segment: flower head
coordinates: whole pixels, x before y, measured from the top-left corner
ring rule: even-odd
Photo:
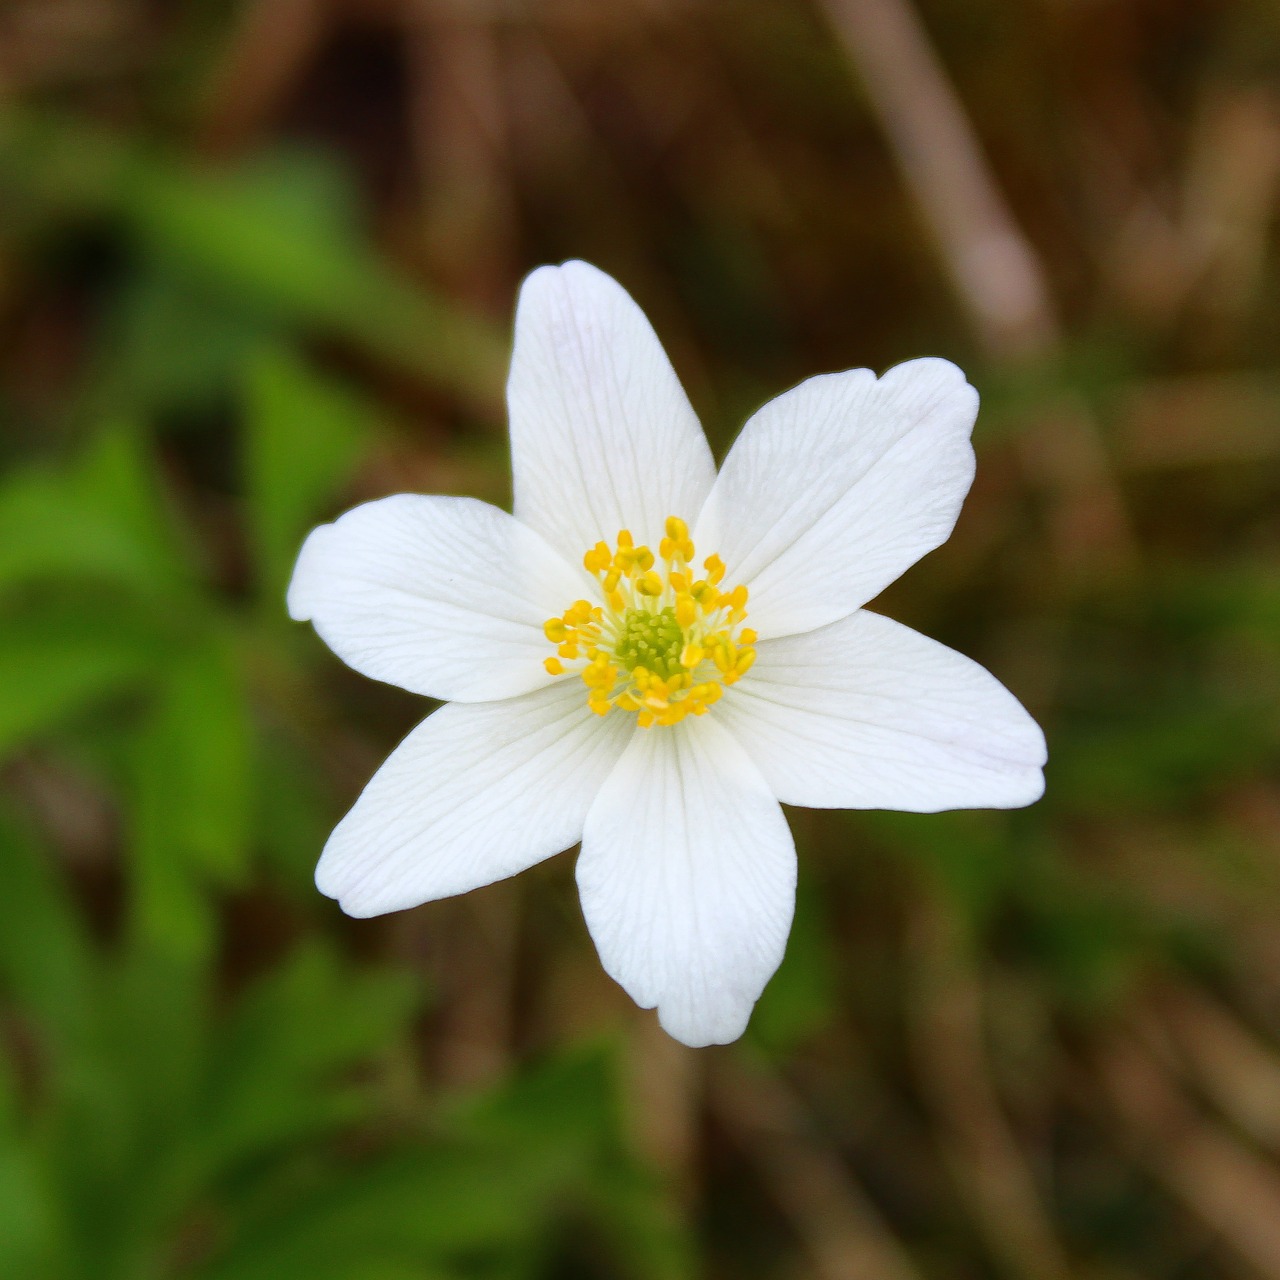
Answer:
[[[446,701],[396,748],[326,843],[316,883],[351,915],[370,916],[466,891],[515,873],[581,841],[577,877],[585,919],[606,970],[676,1038],[694,1046],[735,1040],[782,957],[794,912],[795,847],[779,805],[917,810],[1028,805],[1043,792],[1044,736],[1015,698],[978,664],[862,606],[950,534],[974,473],[971,433],[978,396],[947,360],[915,359],[877,378],[867,369],[813,377],[764,406],[749,420],[718,474],[691,406],[647,320],[619,284],[583,262],[535,270],[522,287],[509,386],[515,515],[471,499],[400,494],[362,505],[312,532],[302,548],[288,594],[290,615],[309,620],[338,656],[367,675]]]

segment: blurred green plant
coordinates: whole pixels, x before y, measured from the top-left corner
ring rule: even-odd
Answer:
[[[1275,955],[1280,707],[1274,175],[1280,154],[1271,91],[1240,74],[1280,49],[1274,16],[1255,3],[1147,6],[922,5],[923,16],[1064,300],[1066,337],[1020,362],[987,356],[937,279],[921,215],[904,201],[887,151],[815,6],[755,0],[641,21],[623,4],[579,25],[513,17],[490,28],[402,6],[404,58],[336,91],[345,149],[280,144],[254,62],[324,45],[232,34],[229,5],[176,6],[203,43],[193,61],[230,67],[207,134],[231,138],[242,91],[260,120],[214,161],[180,60],[164,42],[132,48],[126,22],[168,6],[81,5],[125,22],[115,61],[91,58],[63,90],[19,83],[32,31],[9,16],[63,7],[21,0],[0,13],[7,90],[0,126],[0,729],[0,1276],[17,1280],[554,1280],[846,1274],[852,1257],[883,1276],[1024,1280],[1201,1280],[1280,1272],[1280,1050]],[[417,273],[508,298],[523,265],[572,253],[599,259],[654,305],[719,445],[768,388],[820,368],[951,354],[982,389],[979,483],[951,543],[917,567],[883,607],[995,668],[1048,725],[1047,798],[1023,814],[792,815],[802,858],[798,913],[787,957],[734,1051],[671,1060],[635,1020],[623,1035],[558,1049],[580,1006],[608,1022],[607,997],[560,869],[474,907],[463,938],[448,905],[349,932],[309,883],[326,832],[413,708],[374,686],[357,691],[282,607],[290,563],[306,530],[350,501],[400,486],[501,494],[506,482],[498,430],[507,336],[373,247],[372,220]],[[464,1089],[440,1065],[475,1029],[451,1025],[447,975],[463,986],[452,998],[467,1011],[499,990],[507,1070]],[[367,148],[422,186],[367,211],[352,173]],[[411,83],[413,144],[365,106],[402,73]],[[343,6],[243,6],[308,22]],[[450,113],[442,86],[467,83],[480,108]],[[336,62],[373,56],[355,35]]]
[[[132,264],[106,305],[105,343],[71,402],[76,445],[67,456],[12,466],[0,485],[0,763],[34,751],[38,767],[71,768],[103,793],[126,873],[124,906],[106,936],[86,919],[63,872],[11,801],[0,803],[0,982],[8,1000],[7,1049],[0,1059],[0,1275],[36,1280],[137,1280],[182,1275],[218,1280],[368,1280],[536,1276],[564,1248],[615,1259],[618,1276],[684,1275],[682,1237],[623,1143],[613,1050],[582,1050],[550,1061],[537,1073],[467,1099],[388,1110],[396,1065],[430,993],[402,967],[352,965],[296,916],[284,955],[230,995],[220,981],[227,899],[264,875],[254,853],[284,850],[293,898],[310,898],[309,868],[333,815],[305,726],[321,701],[283,611],[284,585],[303,533],[332,509],[379,428],[370,402],[317,369],[302,345],[307,334],[345,339],[480,400],[492,399],[501,347],[484,326],[396,281],[359,245],[331,171],[286,161],[212,178],[77,121],[8,116],[0,127],[0,186],[7,196],[6,231],[38,256],[92,230],[126,249]],[[215,442],[237,459],[244,546],[230,549],[197,530],[163,457],[166,414],[226,402],[243,430]]]

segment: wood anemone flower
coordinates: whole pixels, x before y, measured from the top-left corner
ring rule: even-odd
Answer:
[[[865,368],[811,378],[767,404],[748,421],[718,475],[698,420],[650,324],[628,294],[608,276],[581,261],[535,270],[521,287],[508,392],[514,478],[514,515],[468,498],[400,494],[364,504],[310,533],[297,560],[287,603],[348,664],[367,675],[446,702],[398,746],[327,841],[316,884],[355,917],[400,910],[505,878],[581,841],[577,875],[585,921],[607,972],[677,1040],[697,1046],[736,1040],[784,953],[793,913],[797,858],[781,805],[918,811],[1028,805],[1042,794],[1046,744],[1038,725],[994,677],[971,660],[862,606],[950,534],[975,471],[970,437],[979,397],[951,362],[913,359],[878,378]]]

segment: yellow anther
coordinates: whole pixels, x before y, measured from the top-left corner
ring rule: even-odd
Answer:
[[[674,559],[677,549],[677,544],[670,538],[664,538],[660,541],[659,548],[659,554],[665,560],[669,561]]]
[[[611,705],[607,698],[602,695],[598,697],[594,692],[588,699],[588,706],[591,711],[602,717],[607,715]]]
[[[676,620],[682,628],[689,628],[696,620],[698,611],[697,606],[692,597],[686,594],[678,594],[674,605]]]
[[[622,613],[625,607],[625,601],[620,591],[615,589],[608,592],[607,597],[608,602],[612,610],[616,613]]]
[[[668,580],[673,590],[678,593],[689,594],[691,586],[691,580],[688,574],[677,570],[673,570],[668,573]]]
[[[590,603],[584,600],[577,600],[566,613],[565,620],[580,625],[589,621],[592,615],[592,607]]]
[[[564,668],[563,664],[558,658],[552,657],[548,657],[544,662],[544,667],[548,673],[553,676],[558,676],[564,674]]]
[[[610,687],[614,682],[612,669],[592,663],[585,667],[581,673],[581,678],[584,684],[593,689],[604,689]]]
[[[650,570],[642,575],[636,582],[636,589],[640,594],[651,597],[656,597],[662,595],[664,590],[664,585],[660,576],[654,571]]]
[[[691,714],[698,716],[705,715],[709,709],[706,703],[691,698],[689,702],[689,707]]]
[[[677,543],[687,540],[689,533],[687,524],[677,516],[669,516],[665,522],[664,529],[667,537]]]
[[[684,703],[673,703],[659,714],[657,719],[660,725],[669,726],[680,723],[687,714],[687,709]]]
[[[718,584],[725,574],[726,568],[721,556],[713,554],[704,561],[704,567],[707,571],[708,579],[712,585]]]
[[[654,724],[655,716],[651,711],[643,710],[638,713],[637,721],[640,728],[649,728]]]
[[[612,554],[607,544],[601,541],[585,554],[583,558],[584,567],[591,573],[599,573],[605,571],[612,562]]]
[[[622,529],[618,533],[616,541],[619,549],[630,548],[634,546],[634,541],[633,536],[630,531],[626,529]]]
[[[749,628],[745,628],[739,632],[738,639],[738,643],[745,646],[753,645],[758,641],[758,636],[756,632]]]
[[[616,591],[621,578],[621,573],[616,569],[610,569],[606,574],[603,580],[603,588],[606,594]]]
[[[567,629],[564,620],[560,618],[554,618],[548,620],[544,625],[544,633],[549,641],[556,644],[562,643],[566,639]]]
[[[690,562],[694,559],[695,553],[695,545],[691,539],[686,538],[679,544],[679,555],[684,560]]]
[[[736,675],[740,677],[748,671],[754,663],[756,658],[755,650],[750,649],[740,651],[734,665],[734,671]]]
[[[722,641],[716,645],[712,655],[717,668],[723,673],[727,674],[734,669],[737,655],[731,641]]]
[[[687,669],[691,670],[699,665],[703,659],[705,653],[701,647],[693,643],[689,643],[684,646],[680,656],[680,664]]]
[[[620,709],[631,712],[635,712],[641,710],[643,704],[629,692],[625,692],[616,699],[616,704]]]
[[[579,655],[579,648],[577,644],[572,642],[567,642],[560,645],[557,651],[560,657],[568,659],[576,659]]]
[[[647,546],[637,547],[635,553],[639,567],[643,571],[651,570],[655,561],[652,552]]]
[[[748,590],[746,586],[741,584],[734,587],[728,596],[728,603],[729,607],[735,610],[740,610],[744,609],[748,599]]]

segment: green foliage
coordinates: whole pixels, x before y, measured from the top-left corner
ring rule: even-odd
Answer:
[[[932,255],[948,238],[899,181],[891,133],[879,129],[818,6],[751,0],[637,28],[628,7],[601,6],[589,29],[508,15],[494,28],[387,4],[374,32],[325,26],[343,6],[15,2],[0,17],[5,86],[0,133],[0,1276],[7,1280],[747,1280],[855,1266],[954,1280],[1062,1276],[1205,1280],[1254,1265],[1280,1213],[1275,1177],[1280,619],[1275,351],[1274,119],[1253,80],[1280,46],[1266,6],[916,6],[1061,304],[1063,334],[1024,359],[996,352]],[[1022,697],[1049,731],[1048,792],[1019,813],[790,814],[801,860],[796,917],[786,956],[739,1047],[671,1058],[653,1049],[641,1014],[604,1041],[565,1033],[618,1015],[582,930],[568,875],[528,876],[511,895],[354,925],[312,888],[315,859],[343,807],[422,707],[381,685],[351,678],[283,610],[291,564],[310,527],[391,486],[499,496],[510,483],[500,428],[508,333],[461,296],[505,312],[523,268],[574,253],[616,271],[652,311],[719,449],[763,398],[815,371],[934,353],[956,357],[982,392],[978,482],[952,540],[913,571],[882,607],[982,661]],[[1122,103],[1125,125],[1098,144],[1096,103]],[[1216,1168],[1252,1189],[1226,1214]],[[395,68],[377,60],[400,22]],[[302,29],[259,36],[259,16]]]
[[[622,1136],[612,1053],[606,1049],[548,1061],[540,1072],[448,1104],[400,1083],[414,1021],[430,1003],[425,981],[404,966],[354,964],[304,919],[315,910],[309,871],[334,815],[329,788],[317,784],[314,726],[324,702],[291,654],[282,599],[294,556],[309,527],[332,513],[374,440],[378,415],[367,397],[321,371],[305,353],[304,337],[325,332],[416,369],[469,397],[491,398],[502,350],[485,327],[399,283],[362,244],[331,169],[283,157],[233,173],[196,172],[130,140],[35,116],[9,118],[0,132],[0,185],[10,194],[9,231],[32,245],[92,225],[118,238],[134,265],[106,306],[102,345],[67,404],[76,447],[14,465],[0,484],[0,760],[69,777],[76,801],[105,796],[106,854],[119,862],[119,902],[106,929],[89,923],[68,874],[27,814],[22,787],[0,807],[0,987],[15,1036],[0,1060],[0,1274],[32,1280],[283,1280],[420,1280],[541,1275],[572,1239],[615,1261],[618,1277],[683,1277],[688,1259],[659,1185],[641,1173]],[[240,541],[211,539],[167,450],[176,423],[179,456],[194,438],[188,425],[217,404],[240,422],[229,448]],[[258,890],[268,860],[288,874],[270,911],[284,924],[284,948],[236,984],[228,917],[238,897]]]
[[[267,608],[277,610],[301,540],[350,473],[370,435],[369,407],[344,390],[325,381],[285,350],[265,349],[247,364],[244,390],[247,425],[246,483],[250,531],[262,580],[260,586]]]

